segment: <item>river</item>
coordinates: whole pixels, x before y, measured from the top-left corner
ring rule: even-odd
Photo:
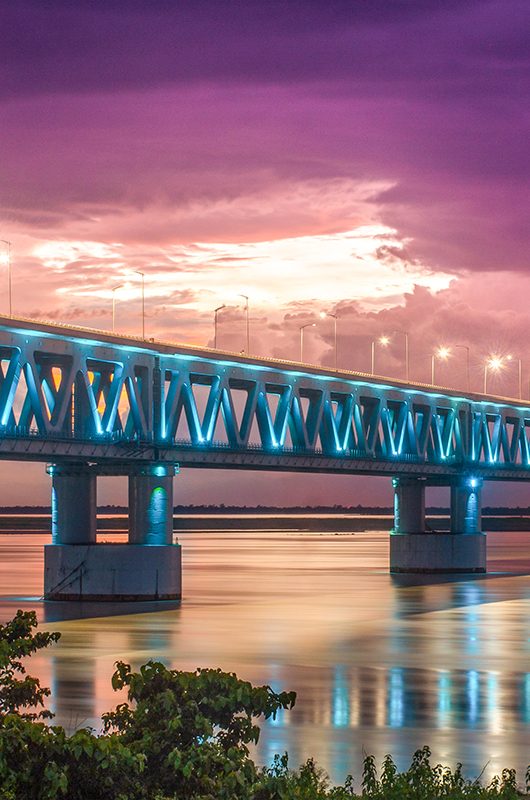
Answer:
[[[114,662],[119,658],[137,666],[149,659],[159,659],[176,668],[221,667],[253,682],[270,684],[274,689],[294,689],[299,694],[295,708],[264,724],[256,756],[261,763],[270,761],[274,753],[288,750],[293,766],[313,755],[337,783],[353,771],[358,786],[363,753],[394,754],[400,768],[406,767],[414,749],[428,743],[435,759],[451,765],[463,760],[466,775],[490,777],[507,765],[517,768],[521,782],[530,759],[530,532],[494,533],[488,536],[489,570],[488,576],[459,576],[455,579],[394,577],[387,573],[388,533],[380,531],[358,532],[303,530],[303,519],[296,519],[291,530],[258,529],[178,531],[183,550],[184,595],[182,604],[120,605],[41,602],[43,547],[50,537],[41,532],[0,532],[0,621],[9,618],[17,608],[35,608],[45,629],[62,631],[60,643],[31,659],[31,672],[52,688],[51,706],[57,721],[70,729],[88,724],[98,729],[100,714],[119,700],[109,685]],[[119,540],[119,534],[106,534],[104,540]]]

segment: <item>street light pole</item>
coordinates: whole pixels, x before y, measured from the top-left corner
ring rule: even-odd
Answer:
[[[117,285],[112,288],[112,332],[115,333],[115,314],[116,298],[115,294],[118,289],[122,288],[123,284],[119,284],[121,285]]]
[[[376,340],[372,340],[371,353],[371,374],[374,375],[375,373],[375,348],[377,341],[382,347],[387,347],[390,342],[390,338],[386,335],[382,335]]]
[[[246,321],[246,352],[248,356],[250,353],[250,338],[249,315],[249,297],[244,294],[239,294],[239,296],[245,299]]]
[[[484,364],[484,376],[483,393],[487,395],[487,385],[488,373],[489,369],[495,372],[500,371],[504,366],[504,359],[500,356],[495,355],[489,357]]]
[[[141,275],[142,283],[142,339],[145,339],[145,273],[136,269],[135,274]]]
[[[406,381],[409,382],[410,372],[409,345],[409,336],[408,332],[401,330],[394,330],[391,334],[402,334],[405,338],[405,365]],[[379,337],[378,342],[385,347],[390,343],[390,339],[387,335]],[[374,374],[375,350],[375,340],[372,344],[372,374]]]
[[[521,358],[517,357],[514,358],[511,354],[505,357],[509,361],[516,360],[518,364],[518,395],[519,399],[522,399],[522,362]]]
[[[445,346],[440,346],[431,356],[431,385],[435,386],[435,363],[437,358],[443,361],[447,360],[450,356],[451,352],[449,348]]]
[[[314,323],[307,323],[301,326],[300,327],[300,362],[304,363],[303,362],[303,347],[304,333],[304,329],[308,327],[315,327],[316,323],[312,322]]]
[[[409,336],[408,332],[402,331],[396,331],[402,334],[405,338],[405,356],[406,378],[407,383],[410,378],[410,371],[409,348]]]
[[[331,317],[334,321],[334,369],[337,370],[337,325],[338,315],[330,312],[324,312],[324,311],[320,313],[320,317],[323,319],[326,317]]]
[[[466,375],[467,391],[470,392],[470,350],[469,346],[460,344],[455,344],[454,347],[466,350]]]
[[[217,320],[218,312],[223,309],[226,308],[226,304],[224,304],[214,309],[214,349],[217,349]]]
[[[7,267],[8,289],[8,301],[9,317],[12,318],[12,281],[11,258],[11,251],[12,243],[8,240],[0,240],[0,242],[7,246]]]

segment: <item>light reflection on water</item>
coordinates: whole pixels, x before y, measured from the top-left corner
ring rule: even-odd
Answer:
[[[5,619],[19,607],[36,607],[46,627],[62,631],[61,643],[32,660],[32,669],[52,690],[56,721],[69,727],[86,724],[98,725],[99,715],[118,701],[109,684],[114,661],[122,658],[137,666],[152,657],[177,667],[220,666],[254,682],[298,691],[296,707],[263,725],[257,754],[260,761],[270,761],[275,752],[289,751],[293,765],[313,755],[339,781],[351,770],[359,777],[363,750],[380,757],[391,751],[404,768],[414,749],[428,742],[436,759],[453,764],[462,759],[469,775],[478,774],[486,764],[485,777],[508,765],[517,767],[521,781],[530,758],[530,575],[530,533],[489,534],[490,575],[459,580],[394,578],[387,574],[388,534],[376,532],[336,535],[326,531],[179,531],[184,563],[184,602],[180,608],[169,604],[118,607],[107,604],[44,604],[36,599],[42,591],[42,548],[48,537],[39,533],[0,535],[0,618]]]

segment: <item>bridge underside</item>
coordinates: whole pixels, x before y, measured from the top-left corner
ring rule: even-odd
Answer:
[[[394,477],[399,475],[426,478],[431,485],[442,485],[465,474],[476,476],[485,480],[508,481],[526,481],[530,478],[527,469],[496,465],[493,469],[485,464],[474,464],[467,462],[438,464],[415,458],[388,460],[355,456],[331,457],[321,453],[291,453],[284,450],[280,453],[271,453],[256,447],[247,451],[220,447],[196,449],[191,447],[168,447],[145,444],[135,447],[134,442],[120,447],[113,443],[102,443],[57,440],[36,437],[21,439],[0,436],[0,461],[20,461],[72,463],[90,463],[102,475],[128,475],[133,465],[148,465],[154,463],[178,464],[186,468],[255,470],[309,473],[363,475]]]

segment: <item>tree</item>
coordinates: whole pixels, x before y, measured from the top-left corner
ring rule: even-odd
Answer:
[[[3,715],[16,713],[28,720],[51,718],[52,714],[43,708],[45,698],[50,695],[50,690],[40,686],[39,680],[27,674],[21,660],[59,640],[61,633],[33,632],[37,625],[36,613],[32,611],[25,612],[18,610],[14,618],[4,625],[0,625],[0,720]],[[38,709],[40,706],[44,710],[22,711],[22,709]]]
[[[119,732],[121,741],[135,754],[144,754],[146,761],[143,780],[147,790],[186,800],[199,797],[225,800],[251,797],[253,788],[258,780],[257,768],[249,756],[248,744],[258,741],[259,729],[254,720],[257,716],[274,717],[278,710],[292,708],[297,694],[293,692],[276,693],[268,686],[255,687],[231,673],[225,673],[218,669],[198,669],[194,672],[172,671],[159,662],[149,662],[135,674],[129,665],[119,662],[112,680],[114,689],[128,688],[128,703],[120,704],[114,712],[103,715],[105,730]]]

